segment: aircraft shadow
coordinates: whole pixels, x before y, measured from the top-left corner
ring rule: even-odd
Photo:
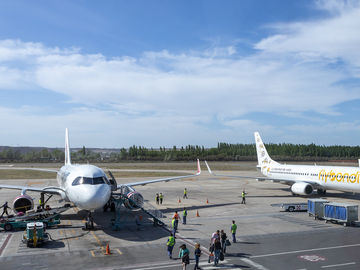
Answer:
[[[93,216],[97,227],[110,236],[121,239],[129,241],[138,242],[143,242],[156,240],[164,237],[169,236],[169,232],[165,230],[158,226],[154,226],[153,219],[146,214],[139,210],[132,211],[127,209],[123,208],[120,215],[120,229],[117,231],[113,230],[111,220],[115,218],[115,213],[111,212],[95,212]],[[142,221],[140,226],[137,226],[135,220],[136,216],[141,217]]]

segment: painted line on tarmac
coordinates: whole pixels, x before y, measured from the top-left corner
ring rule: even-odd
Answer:
[[[222,263],[225,263],[227,261],[225,260],[216,266],[210,265],[207,261],[203,261],[199,263],[199,266],[201,266],[201,269],[205,269],[203,270],[210,269],[208,270],[213,269],[224,268],[233,267],[230,269],[237,270],[241,270],[240,268],[236,268],[236,269],[233,268],[234,264],[228,265]],[[166,268],[170,267],[181,266],[181,261],[177,261],[179,262],[168,263],[163,265],[152,264],[151,266],[140,268],[135,268],[138,270],[146,270],[157,269]],[[203,267],[204,266],[206,267]]]
[[[328,250],[333,249],[339,249],[344,248],[355,247],[360,246],[360,244],[351,244],[353,245],[348,245],[336,246],[320,248],[309,249],[299,250],[284,252],[275,253],[259,255],[250,256],[250,258],[256,258],[267,257],[284,255],[291,254],[307,252],[312,251]]]
[[[125,266],[117,268],[115,269],[130,269],[143,270],[158,269],[172,267],[180,267],[181,265],[181,261],[177,259],[174,259],[170,261],[161,261],[157,262],[143,263]],[[225,260],[218,265],[218,267],[211,266],[213,270],[214,269],[232,267],[231,269],[237,270],[235,269],[233,268],[234,264],[228,265],[223,265],[222,263],[228,262]],[[206,269],[202,266],[205,266],[207,270],[209,268],[206,266],[210,266],[210,264],[205,259],[199,262],[199,266],[201,266],[201,269]],[[107,268],[106,269],[112,270],[115,268]]]
[[[269,269],[260,264],[257,263],[247,258],[242,258],[241,260],[246,263],[259,270],[269,270]]]
[[[12,234],[11,234],[7,235],[7,236],[5,240],[0,248],[0,255],[1,257],[2,253],[6,247],[6,245],[7,245],[9,241],[12,236]]]
[[[357,264],[354,262],[348,262],[350,263],[337,264],[331,265],[321,266],[321,268],[328,268],[335,267],[344,266]]]
[[[94,231],[91,231],[91,233],[97,242],[103,252],[105,249],[105,248],[102,244],[100,240],[96,234],[95,235]]]

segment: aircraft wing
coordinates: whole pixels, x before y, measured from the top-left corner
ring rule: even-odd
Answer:
[[[31,170],[35,171],[50,172],[56,173],[59,171],[55,169],[38,168],[28,167],[15,167],[12,165],[8,165],[10,166],[0,166],[0,170]]]
[[[44,193],[53,194],[59,195],[64,194],[65,191],[62,189],[58,187],[53,186],[43,187],[24,186],[10,185],[4,185],[0,184],[0,189],[11,189],[22,190],[22,193],[24,193],[27,191],[31,191]]]
[[[254,179],[258,181],[271,181],[276,183],[291,184],[298,182],[303,182],[315,185],[318,185],[318,183],[314,181],[304,180],[283,179],[282,179],[266,177],[260,176],[262,177],[247,176],[231,175],[227,175],[215,174],[210,168],[207,162],[205,161],[208,171],[211,175],[223,177],[235,178],[240,179]]]
[[[137,186],[141,185],[143,186],[149,184],[160,182],[166,182],[188,178],[199,176],[201,174],[201,170],[199,160],[198,158],[197,163],[197,171],[195,174],[180,176],[166,178],[156,179],[144,181],[130,183],[124,184],[127,186]],[[120,189],[122,185],[117,185],[117,188]]]

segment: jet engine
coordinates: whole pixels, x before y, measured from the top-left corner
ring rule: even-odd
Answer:
[[[310,195],[313,191],[313,186],[310,184],[303,182],[296,182],[298,183],[294,183],[291,187],[291,191],[293,194],[302,195]]]
[[[24,213],[29,210],[33,209],[34,205],[33,199],[29,196],[25,194],[23,195],[21,195],[15,198],[13,202],[13,206],[12,208],[15,213],[21,212],[25,212]]]
[[[124,202],[125,207],[129,209],[136,209],[142,207],[143,205],[144,200],[142,195],[139,192],[135,191],[131,191],[125,195],[128,199],[127,198]]]

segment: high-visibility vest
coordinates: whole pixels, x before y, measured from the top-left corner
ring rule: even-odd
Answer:
[[[237,225],[236,224],[232,224],[231,228],[231,232],[234,233],[236,233],[237,227]]]
[[[174,219],[178,220],[179,218],[179,216],[176,212],[173,217],[173,219]]]
[[[185,188],[184,190],[184,195],[188,194],[187,193],[187,190]]]
[[[171,235],[168,239],[167,246],[174,246],[175,244],[175,238],[172,236]]]
[[[161,199],[163,199],[163,195],[161,193],[160,198]]]
[[[177,220],[173,219],[171,223],[173,228],[175,228],[175,221]]]
[[[242,192],[242,197],[244,198],[246,193],[244,192]]]
[[[187,216],[187,210],[184,210],[183,212],[183,216]]]

